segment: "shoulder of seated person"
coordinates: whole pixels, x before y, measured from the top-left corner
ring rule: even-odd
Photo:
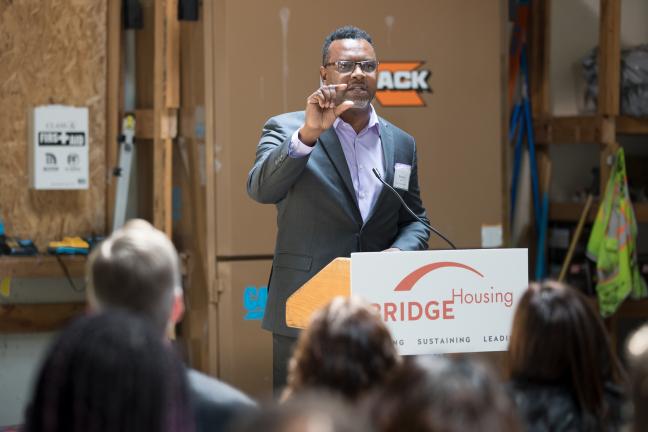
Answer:
[[[201,398],[220,403],[226,404],[250,406],[250,407],[257,406],[256,402],[239,390],[226,383],[207,375],[193,369],[187,369],[187,375],[191,394],[198,394]]]

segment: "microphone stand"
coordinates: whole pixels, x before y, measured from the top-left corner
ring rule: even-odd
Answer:
[[[405,202],[398,192],[390,185],[384,181],[379,173],[375,167],[371,170],[378,180],[385,186],[396,196],[407,211],[418,221],[424,225],[424,226],[432,231],[450,245],[452,249],[457,249],[455,245],[446,237],[440,232],[413,212]]]

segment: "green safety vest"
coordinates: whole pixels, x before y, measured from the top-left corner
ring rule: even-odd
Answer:
[[[596,262],[598,279],[596,289],[601,314],[605,317],[612,315],[627,297],[642,298],[648,295],[646,284],[640,274],[636,248],[636,238],[638,230],[636,219],[628,191],[624,152],[621,147],[617,152],[605,193],[597,214],[587,246],[587,256]]]

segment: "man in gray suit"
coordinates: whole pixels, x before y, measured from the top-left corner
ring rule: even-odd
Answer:
[[[325,39],[320,70],[321,86],[307,98],[305,111],[284,114],[271,118],[265,125],[257,148],[255,164],[248,175],[247,193],[258,202],[276,204],[278,211],[278,231],[263,327],[273,332],[273,375],[275,392],[285,384],[287,364],[291,348],[298,334],[297,329],[287,327],[285,319],[286,299],[297,289],[336,257],[348,257],[354,251],[426,250],[430,231],[403,208],[398,199],[373,176],[372,169],[376,169],[388,184],[393,185],[414,213],[427,222],[419,191],[415,142],[413,137],[378,116],[371,104],[376,90],[378,64],[371,37],[362,30],[350,26],[337,29]]]

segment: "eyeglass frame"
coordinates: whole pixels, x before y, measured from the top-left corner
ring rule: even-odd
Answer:
[[[375,59],[373,60],[353,61],[351,60],[339,60],[335,62],[330,62],[325,64],[324,67],[326,68],[330,66],[336,66],[337,72],[343,74],[352,73],[356,68],[359,65],[363,73],[374,73],[377,69],[379,64],[380,64],[378,60]],[[338,63],[342,63],[340,62],[352,63],[353,65],[352,69],[347,72],[343,72],[339,70]],[[372,71],[366,71],[363,66],[370,63],[375,63],[375,69]]]

